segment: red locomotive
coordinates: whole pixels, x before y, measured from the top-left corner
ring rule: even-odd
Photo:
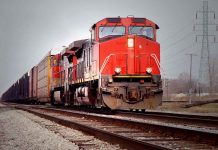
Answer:
[[[42,60],[39,64],[32,68],[29,74],[29,86],[27,99],[34,99],[40,102],[51,102],[52,104],[59,103],[71,105],[86,105],[94,107],[107,107],[111,109],[140,109],[153,108],[161,104],[163,91],[162,90],[160,70],[160,46],[158,42],[156,42],[156,32],[159,28],[158,25],[145,18],[138,18],[132,17],[122,18],[119,17],[115,18],[106,18],[93,25],[90,30],[91,34],[91,38],[72,42],[69,46],[64,48],[60,53],[53,55],[49,52]],[[4,99],[10,99],[13,92],[7,92],[1,97]],[[12,91],[16,90],[8,90]]]

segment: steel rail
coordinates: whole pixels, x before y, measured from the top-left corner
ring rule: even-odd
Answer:
[[[158,117],[164,119],[176,119],[186,121],[195,121],[197,123],[202,123],[218,125],[218,116],[201,115],[193,114],[174,113],[164,112],[151,111],[141,112],[137,112],[121,111],[117,111],[117,114],[121,114],[133,116],[155,117]]]

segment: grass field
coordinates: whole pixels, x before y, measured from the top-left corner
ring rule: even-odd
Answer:
[[[189,108],[184,108],[184,106],[188,103],[186,102],[164,102],[162,105],[157,108],[157,110],[166,111],[184,112],[197,113],[210,113],[217,114],[218,116],[218,103],[211,103],[198,106],[194,106]]]

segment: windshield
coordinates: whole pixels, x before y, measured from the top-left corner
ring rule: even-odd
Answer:
[[[102,26],[100,27],[99,28],[99,38],[104,38],[114,36],[120,36],[125,35],[125,27],[123,26]]]
[[[145,36],[151,39],[155,39],[154,38],[153,28],[152,27],[138,26],[130,26],[129,29],[129,34],[133,34]]]

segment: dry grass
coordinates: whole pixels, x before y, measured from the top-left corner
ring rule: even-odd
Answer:
[[[186,102],[164,102],[161,107],[160,105],[156,110],[167,111],[183,112],[198,113],[212,113],[216,115],[217,114],[218,116],[218,103],[212,103],[206,104],[199,106],[195,106],[188,108],[186,108],[182,107],[188,103]]]
[[[170,94],[168,98],[165,96],[163,98],[164,100],[171,101],[188,101],[189,97],[187,94],[183,94],[181,93],[179,94]],[[198,94],[195,95],[194,93],[192,96],[192,100],[195,101],[206,101],[211,100],[218,99],[218,95],[216,92],[215,94],[205,95],[207,94],[199,96]]]
[[[207,104],[200,106],[196,106],[189,108],[191,111],[198,113],[217,113],[218,115],[218,103],[209,103],[211,104]]]
[[[189,98],[187,94],[179,93],[181,94],[170,94],[168,98],[164,97],[164,100],[166,100],[166,102],[163,102],[162,106],[158,107],[157,110],[166,111],[184,112],[197,113],[211,113],[216,115],[217,114],[218,116],[218,103],[212,103],[196,106],[195,106],[188,108],[184,108],[184,106],[188,104],[188,100]],[[204,93],[206,94],[202,94],[200,98],[199,95],[192,95],[192,103],[198,103],[202,101],[202,102],[211,101],[218,99],[218,93],[214,93],[209,95],[210,94]]]

